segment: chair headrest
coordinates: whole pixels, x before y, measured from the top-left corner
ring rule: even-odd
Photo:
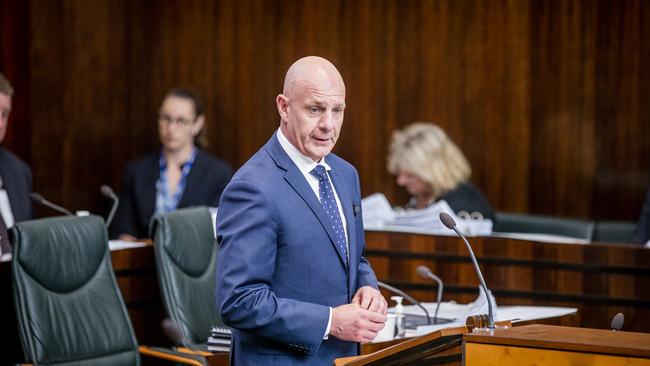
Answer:
[[[214,233],[209,210],[205,207],[183,209],[155,216],[151,225],[151,233],[158,249],[164,249],[172,261],[187,274],[191,276],[200,276],[204,274],[212,259],[214,248]]]
[[[16,252],[14,265],[20,265],[28,275],[48,289],[57,292],[70,292],[87,283],[90,277],[95,274],[104,256],[108,254],[106,228],[102,218],[95,216],[85,217],[58,217],[19,222],[12,229],[12,239]],[[69,261],[54,260],[64,255]],[[73,267],[65,263],[78,263]]]

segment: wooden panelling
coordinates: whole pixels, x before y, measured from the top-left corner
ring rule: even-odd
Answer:
[[[495,296],[499,305],[534,305],[572,307],[578,308],[578,315],[560,319],[561,325],[608,329],[612,316],[621,311],[625,316],[625,330],[650,333],[650,294],[645,286],[650,278],[650,251],[636,246],[617,244],[594,244],[588,245],[547,243],[501,238],[472,238],[471,242],[487,284]],[[470,260],[465,246],[459,238],[412,234],[370,231],[366,233],[366,255],[380,281],[386,282],[402,289],[421,301],[435,301],[437,287],[430,280],[419,277],[414,269],[419,265],[426,265],[445,282],[443,300],[464,303],[473,302],[478,294],[478,279]]]
[[[650,3],[642,0],[562,1],[346,0],[142,1],[34,1],[2,0],[2,43],[0,64],[17,86],[16,108],[5,145],[20,154],[34,169],[35,190],[71,209],[87,209],[104,215],[109,205],[97,190],[105,182],[119,189],[125,162],[157,147],[155,115],[164,91],[175,85],[193,86],[203,94],[207,108],[209,150],[238,168],[262,145],[279,125],[274,99],[281,90],[284,72],[295,59],[313,53],[331,59],[340,69],[347,84],[347,116],[336,151],[359,168],[363,195],[383,191],[394,204],[402,204],[408,198],[385,169],[387,147],[392,131],[418,120],[438,122],[465,152],[473,167],[473,181],[484,191],[497,210],[527,212],[580,217],[636,220],[650,177],[650,56]]]

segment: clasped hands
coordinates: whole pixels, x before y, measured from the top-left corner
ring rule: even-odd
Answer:
[[[370,286],[365,286],[358,289],[350,304],[342,305],[332,309],[332,322],[329,334],[337,338],[344,340],[363,343],[368,343],[372,341],[380,330],[383,328],[387,318],[387,302],[378,290]]]

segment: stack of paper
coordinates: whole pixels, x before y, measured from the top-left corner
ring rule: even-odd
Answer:
[[[442,200],[423,209],[415,210],[394,210],[384,195],[380,193],[376,193],[361,200],[362,207],[364,227],[369,230],[379,230],[413,232],[420,232],[423,230],[427,233],[449,235],[451,231],[443,225],[438,217],[441,212],[449,214],[456,222],[459,230],[468,236],[483,236],[491,234],[493,224],[491,220],[487,219],[478,220],[474,219],[461,219],[455,214],[446,201]]]
[[[231,343],[232,332],[230,328],[221,326],[214,326],[211,331],[207,343],[207,349],[212,352],[229,352]]]

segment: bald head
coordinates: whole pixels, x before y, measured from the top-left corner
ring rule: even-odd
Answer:
[[[276,102],[281,121],[280,128],[282,133],[298,150],[301,154],[318,162],[325,156],[330,153],[338,138],[343,121],[345,106],[345,87],[342,77],[334,65],[321,57],[310,56],[298,60],[289,69],[285,78],[283,93],[276,97]]]
[[[298,60],[291,65],[285,77],[283,92],[285,96],[291,97],[297,87],[317,85],[324,89],[342,88],[345,93],[345,86],[342,78],[336,67],[330,62],[322,57],[314,56],[308,56]]]

